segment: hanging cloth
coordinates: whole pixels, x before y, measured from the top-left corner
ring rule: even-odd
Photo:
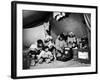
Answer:
[[[90,32],[91,30],[91,15],[89,14],[83,14],[86,24],[89,30]]]

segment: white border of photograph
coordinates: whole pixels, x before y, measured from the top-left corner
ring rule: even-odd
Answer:
[[[95,33],[96,29],[96,16],[95,18],[96,13],[96,9],[92,8],[88,8],[74,7],[63,7],[57,6],[41,5],[34,5],[28,4],[30,5],[26,4],[17,4],[17,27],[16,25],[17,29],[17,75],[18,77],[22,76],[26,77],[24,76],[30,76],[45,75],[62,74],[77,73],[93,72],[97,71],[96,70],[96,47],[95,49],[96,45],[95,46],[96,42],[95,44],[96,41],[96,31]],[[22,22],[23,24],[22,19],[23,21],[22,16],[23,16],[22,14],[22,10],[29,10],[44,11],[49,11],[53,12],[57,11],[62,12],[66,12],[81,13],[90,13],[91,15],[91,65],[87,67],[72,67],[60,68],[40,69],[23,70],[22,65],[23,65],[22,61],[23,63],[22,58],[22,49],[23,51],[22,47],[23,45],[21,44],[23,44],[22,40],[23,36],[22,35],[23,26]]]

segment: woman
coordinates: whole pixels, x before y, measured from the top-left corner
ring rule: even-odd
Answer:
[[[29,63],[31,66],[35,66],[38,61],[38,57],[44,47],[43,41],[40,39],[38,40],[37,40],[36,44],[32,44],[29,49],[29,54],[28,55],[30,60]]]
[[[55,42],[56,54],[56,56],[57,58],[62,56],[64,53],[64,48],[67,46],[64,38],[65,38],[64,34],[63,33],[59,35]]]

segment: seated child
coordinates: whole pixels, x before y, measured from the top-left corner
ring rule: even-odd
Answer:
[[[38,57],[37,50],[32,51],[34,50],[30,50],[28,54],[30,61],[30,66],[35,66],[38,60]]]
[[[48,46],[50,52],[53,54],[54,58],[55,58],[55,47],[54,42],[51,36],[50,36],[46,37],[46,38],[44,42],[44,45],[47,46]]]
[[[45,45],[44,50],[42,50],[38,56],[39,63],[41,63],[45,61],[46,63],[50,63],[53,59],[53,55],[52,54],[49,50],[48,46],[46,46]]]

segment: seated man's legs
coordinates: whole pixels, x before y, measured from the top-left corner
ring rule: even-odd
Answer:
[[[61,57],[63,53],[61,51],[57,50],[56,51],[56,58],[59,57]]]

